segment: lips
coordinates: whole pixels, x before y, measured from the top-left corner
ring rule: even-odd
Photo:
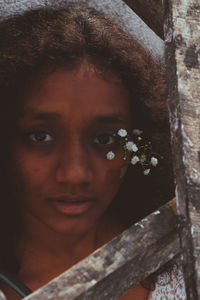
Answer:
[[[60,213],[65,215],[68,216],[74,216],[83,214],[89,210],[91,206],[95,205],[94,204],[97,200],[93,198],[82,196],[76,196],[72,195],[74,196],[58,196],[50,198],[47,199],[53,207],[55,209]]]

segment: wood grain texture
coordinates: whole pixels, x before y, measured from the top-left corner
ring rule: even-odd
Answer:
[[[200,5],[198,0],[170,0],[166,2],[166,17],[165,32],[166,50],[167,72],[169,88],[169,100],[172,141],[174,160],[174,167],[176,178],[176,190],[178,206],[178,211],[187,224],[183,232],[182,245],[184,250],[185,272],[185,279],[187,290],[187,299],[200,299],[200,151],[200,77],[200,68],[199,64],[200,44],[200,37],[199,33],[200,27]]]
[[[124,0],[124,2],[128,4],[141,19],[159,36],[163,39],[164,37],[163,27],[164,19],[164,15],[163,0]]]
[[[116,299],[137,283],[160,268],[160,267],[180,253],[178,219],[173,209],[170,204],[166,204],[164,207],[148,216],[148,217],[137,223],[107,244],[79,263],[37,291],[25,298],[27,300],[45,299],[70,300],[103,300],[112,300]]]

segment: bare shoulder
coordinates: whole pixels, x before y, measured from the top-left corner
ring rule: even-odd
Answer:
[[[139,284],[138,284],[131,289],[125,294],[118,299],[121,300],[135,300],[133,299],[142,300],[146,300],[148,298],[149,292],[148,290],[144,288]]]

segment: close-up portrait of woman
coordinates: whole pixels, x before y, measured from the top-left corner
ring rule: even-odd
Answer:
[[[0,236],[1,240],[0,255],[0,288],[9,300],[21,299],[20,289],[28,294],[42,286],[86,257],[130,226],[173,198],[174,191],[170,149],[170,143],[165,81],[161,67],[144,48],[107,15],[83,4],[68,4],[57,7],[48,7],[29,10],[20,14],[9,16],[0,22],[0,87],[1,101],[0,120],[1,148],[0,152],[1,166]],[[130,300],[160,299],[152,296],[152,291],[140,283],[119,299]]]

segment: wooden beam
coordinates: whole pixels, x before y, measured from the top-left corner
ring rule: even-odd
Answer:
[[[168,0],[166,3],[166,21],[165,30],[166,50],[167,72],[169,88],[169,98],[170,116],[174,162],[174,167],[176,178],[176,190],[179,214],[181,214],[187,225],[183,232],[182,245],[184,249],[185,275],[185,280],[187,291],[187,300],[191,299],[195,300],[200,299],[200,55],[199,31],[200,29],[200,5],[199,1],[193,0]]]
[[[164,19],[164,14],[163,1],[161,0],[124,0],[125,3],[130,6],[137,15],[161,38],[163,39],[164,37],[163,27]]]
[[[82,261],[52,281],[24,299],[27,300],[37,300],[35,299],[49,300],[53,299],[62,300],[66,299],[71,300],[112,300],[116,299],[137,283],[158,269],[167,262],[172,259],[181,252],[179,244],[178,225],[178,219],[173,210],[170,204],[166,204],[164,207],[148,216],[148,217],[137,223],[123,233]]]

